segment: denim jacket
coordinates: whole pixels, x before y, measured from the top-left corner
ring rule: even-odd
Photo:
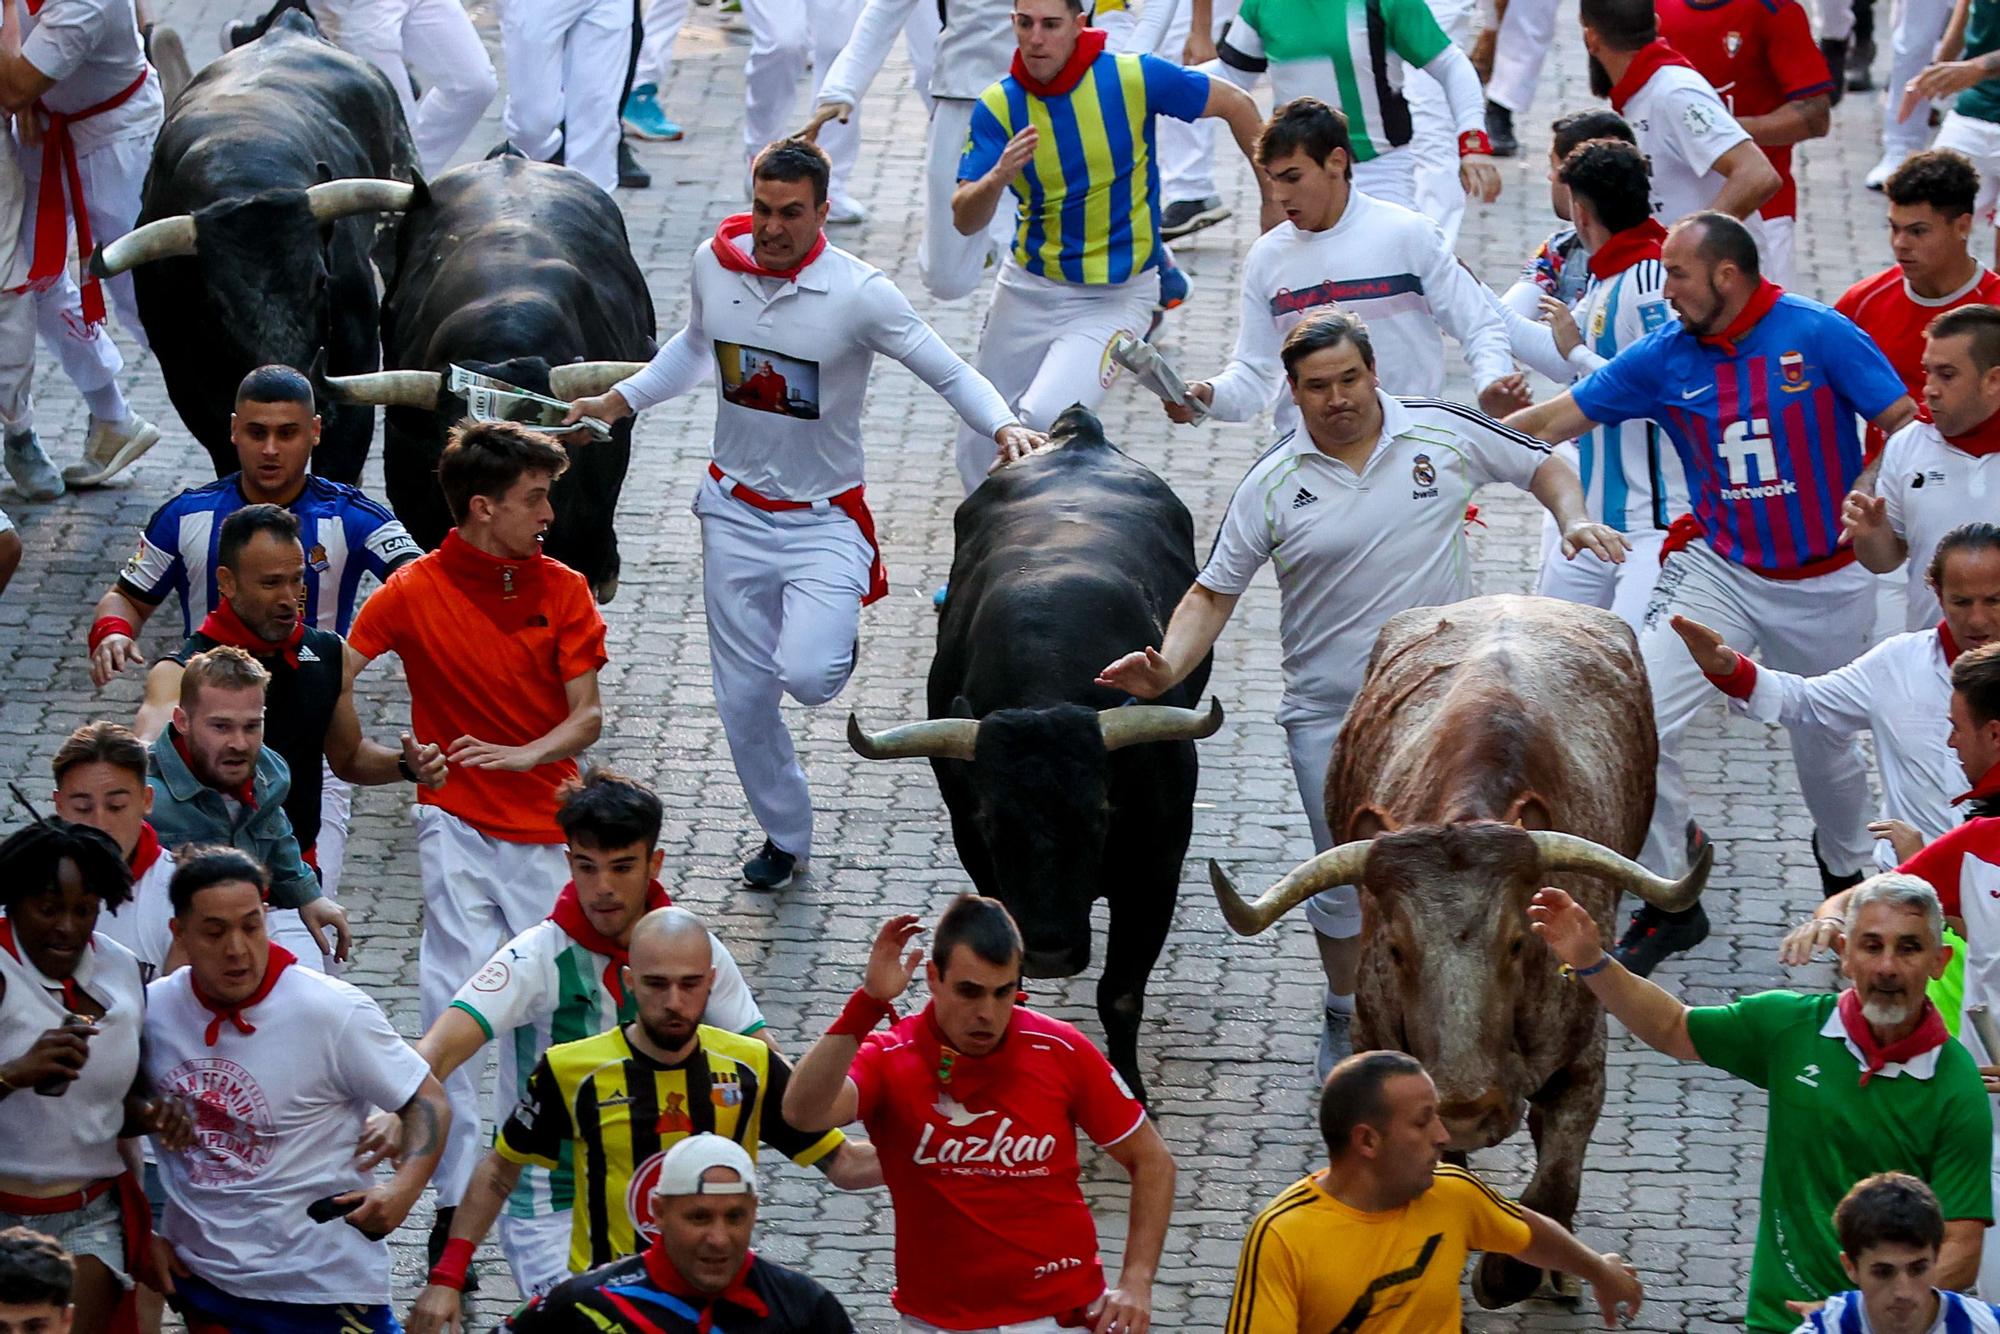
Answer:
[[[278,908],[296,908],[322,895],[316,873],[305,863],[283,804],[292,784],[286,763],[268,746],[261,748],[253,782],[254,806],[244,806],[233,824],[224,796],[196,778],[174,744],[171,724],[150,746],[151,772],[147,781],[156,794],[151,820],[162,844],[170,850],[195,843],[231,846],[257,858],[271,873],[270,904]]]

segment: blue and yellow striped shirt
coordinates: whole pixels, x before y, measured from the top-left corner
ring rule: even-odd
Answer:
[[[1032,273],[1060,281],[1096,285],[1123,282],[1159,262],[1159,173],[1154,150],[1154,116],[1165,114],[1190,123],[1200,117],[1208,102],[1209,78],[1149,54],[1099,55],[1071,92],[1046,98],[1028,92],[1010,75],[986,89],[973,110],[968,140],[958,170],[959,181],[975,180],[993,168],[1013,134],[1031,125],[1040,133],[1035,156],[1009,186],[1021,204],[1013,254],[1019,266]]]

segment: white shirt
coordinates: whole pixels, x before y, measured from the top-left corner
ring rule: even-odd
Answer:
[[[1891,529],[1909,546],[1906,562],[1908,609],[1907,628],[1913,631],[1937,624],[1941,607],[1925,577],[1940,540],[1953,529],[1968,522],[2000,522],[2000,453],[1974,456],[1949,444],[1931,421],[1911,421],[1889,438],[1884,448],[1876,489],[1886,502],[1886,517]]]
[[[1258,460],[1234,493],[1199,584],[1219,594],[1240,595],[1267,559],[1275,566],[1280,594],[1285,689],[1278,720],[1344,713],[1360,686],[1378,634],[1389,617],[1410,608],[1461,601],[1471,592],[1464,528],[1466,508],[1480,485],[1501,481],[1525,489],[1549,454],[1548,446],[1463,406],[1427,399],[1398,399],[1382,393],[1383,436],[1359,473],[1318,450],[1305,430],[1288,433]]]
[[[1718,159],[1749,137],[1702,75],[1691,67],[1668,64],[1658,69],[1627,101],[1622,112],[1651,164],[1653,213],[1663,225],[1671,225],[1686,215],[1711,208],[1727,179],[1712,168]]]
[[[427,1063],[399,1037],[375,1002],[353,986],[303,966],[286,967],[266,997],[243,1013],[256,1032],[245,1035],[225,1018],[211,1047],[204,1034],[215,1016],[192,993],[193,968],[183,968],[148,987],[145,1068],[156,1089],[194,1103],[197,1143],[183,1152],[155,1148],[169,1199],[160,1232],[195,1274],[234,1296],[301,1304],[385,1304],[391,1295],[389,1249],[339,1220],[317,1225],[306,1212],[313,1201],[372,1185],[352,1164],[366,1117],[376,1108],[395,1110],[409,1102],[430,1072]]]
[[[118,1133],[124,1122],[124,1101],[138,1071],[146,995],[137,958],[101,933],[94,933],[72,980],[106,1009],[103,1017],[92,1021],[100,1031],[87,1039],[88,1055],[79,1076],[60,1097],[41,1096],[28,1088],[0,1100],[0,1177],[47,1186],[93,1182],[122,1174],[127,1167],[117,1148]],[[44,976],[26,957],[0,947],[0,979],[6,989],[0,999],[0,1049],[10,1059],[26,1052],[45,1031],[62,1027],[67,1013],[61,984]]]
[[[1009,71],[1017,45],[1012,29],[1012,0],[867,0],[841,53],[831,65],[815,101],[820,104],[843,102],[856,107],[884,62],[898,34],[920,1],[943,15],[943,25],[938,35],[930,91],[932,98],[973,100]]]
[[[1275,423],[1280,432],[1298,426],[1298,412],[1287,391],[1280,352],[1285,335],[1309,316],[1329,310],[1349,310],[1368,325],[1382,390],[1388,394],[1431,396],[1442,391],[1445,379],[1443,332],[1459,340],[1477,387],[1483,388],[1514,370],[1507,331],[1490,291],[1458,261],[1448,241],[1430,218],[1355,190],[1335,226],[1322,232],[1304,231],[1287,220],[1255,240],[1244,262],[1237,343],[1228,366],[1213,381],[1212,414],[1224,421],[1247,421],[1276,401]]]
[[[22,6],[22,54],[29,64],[56,83],[40,100],[53,111],[75,113],[117,96],[148,68],[136,20],[133,0],[48,0],[35,15]],[[80,155],[122,137],[156,135],[163,118],[164,107],[159,78],[155,74],[122,105],[72,124],[71,139]],[[22,150],[40,155],[39,147]]]
[[[162,847],[153,862],[134,879],[132,898],[114,913],[100,913],[96,933],[118,942],[137,957],[144,978],[148,983],[159,973],[172,946],[170,924],[173,914],[168,889],[176,865],[172,851]]]
[[[1765,723],[1814,724],[1844,735],[1870,729],[1874,736],[1882,790],[1882,815],[1914,826],[1929,843],[1962,820],[1950,800],[1967,786],[1955,754],[1948,745],[1951,686],[1943,644],[1937,628],[1890,636],[1849,663],[1829,673],[1807,678],[1758,664],[1753,691],[1747,700],[1730,700],[1732,708]],[[1899,862],[1887,840],[1877,843],[1876,860],[1881,869],[1892,870]]]
[[[724,269],[713,253],[714,238],[702,241],[693,258],[688,321],[642,370],[615,387],[636,412],[685,393],[714,373],[719,379],[712,450],[714,461],[730,478],[771,499],[822,500],[862,484],[865,469],[859,422],[874,356],[879,353],[898,360],[945,398],[970,427],[989,437],[1015,418],[994,387],[944,343],[884,273],[832,244],[787,282]],[[785,412],[743,404],[781,383]],[[746,234],[734,244],[748,257],[751,243]]]

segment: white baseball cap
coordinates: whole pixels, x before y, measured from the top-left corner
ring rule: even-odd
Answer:
[[[711,1133],[687,1135],[664,1154],[654,1193],[669,1196],[747,1194],[757,1194],[755,1164],[749,1154],[733,1140]],[[703,1180],[705,1172],[718,1166],[737,1173],[738,1181],[726,1183]]]

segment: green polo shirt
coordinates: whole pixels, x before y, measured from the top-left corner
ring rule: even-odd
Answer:
[[[1797,1328],[1799,1318],[1784,1307],[1787,1300],[1817,1301],[1851,1286],[1841,1267],[1832,1218],[1835,1207],[1857,1180],[1879,1172],[1898,1170],[1924,1179],[1937,1194],[1946,1219],[1993,1220],[1991,1165],[1993,1122],[1989,1101],[1971,1055],[1955,1039],[1907,1066],[1881,1071],[1862,1087],[1861,1064],[1841,1031],[1836,996],[1772,991],[1743,998],[1731,1005],[1693,1008],[1688,1015],[1689,1034],[1701,1060],[1768,1091],[1769,1098],[1759,1225],[1749,1289],[1748,1329],[1782,1334]]]

